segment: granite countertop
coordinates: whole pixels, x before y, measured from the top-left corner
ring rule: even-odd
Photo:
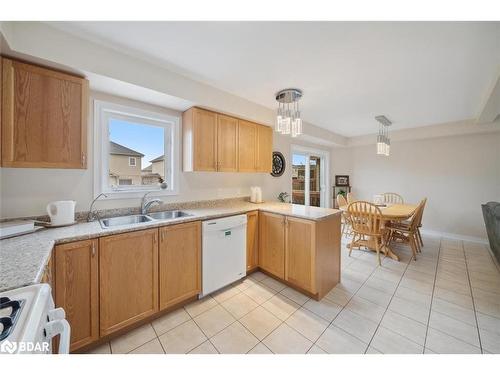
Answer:
[[[333,215],[341,214],[339,210],[305,206],[273,202],[256,204],[240,201],[229,204],[211,206],[207,207],[180,209],[192,215],[175,219],[165,220],[155,220],[150,222],[119,226],[104,230],[97,221],[79,223],[68,227],[45,229],[40,230],[34,233],[6,239],[0,241],[0,291],[16,288],[39,282],[41,278],[55,244],[70,242],[126,232],[198,220],[203,220],[245,213],[250,211],[257,210],[302,218],[317,221],[325,219]]]

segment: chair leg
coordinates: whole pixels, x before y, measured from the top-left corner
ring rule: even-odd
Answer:
[[[413,257],[415,261],[417,260],[416,258],[417,250],[414,236],[410,234],[408,237],[413,254]]]
[[[345,237],[344,236],[344,234],[346,227],[346,223],[344,223],[346,222],[342,223],[341,238]]]
[[[417,228],[417,232],[419,240],[421,247],[423,247],[424,246],[420,230],[421,229]]]
[[[353,234],[350,245],[349,250],[349,258],[351,255],[351,253],[354,245],[356,234]]]
[[[375,238],[375,246],[377,254],[378,264],[380,267],[381,265],[380,252],[379,239],[377,238]]]
[[[417,253],[421,253],[420,243],[418,237],[417,232],[413,232],[415,233],[412,233],[409,235],[413,236],[414,242],[416,246]]]

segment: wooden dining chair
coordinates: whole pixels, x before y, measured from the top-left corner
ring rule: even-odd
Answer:
[[[392,193],[388,192],[390,193],[383,193],[382,196],[383,194],[384,203],[399,204],[404,204],[404,200],[403,200],[402,196],[396,193]]]
[[[414,260],[417,260],[417,253],[421,251],[420,245],[421,245],[418,232],[419,232],[418,224],[420,223],[423,214],[423,210],[425,206],[427,198],[424,198],[419,204],[410,220],[406,222],[395,222],[387,223],[386,227],[391,231],[388,242],[392,241],[394,239],[399,239],[403,242],[409,244],[412,250]]]
[[[417,229],[417,234],[420,246],[420,253],[421,251],[421,247],[423,247],[424,246],[422,238],[420,229],[422,226],[422,221],[423,215],[427,200],[427,198],[424,198],[423,203],[418,220]]]
[[[349,219],[349,215],[347,211],[342,211],[341,221],[342,225],[342,228],[341,237],[343,237],[345,232],[348,236],[352,234],[352,227]],[[346,198],[341,194],[338,194],[336,200],[337,198],[337,203],[339,208],[342,207],[347,207],[348,205]]]
[[[364,201],[356,201],[349,204],[347,210],[352,227],[353,237],[350,245],[349,254],[350,256],[354,246],[358,245],[358,247],[364,246],[375,249],[377,253],[378,264],[381,265],[380,252],[386,246],[385,241],[385,230],[382,226],[382,214],[380,209],[372,203]]]
[[[347,193],[347,203],[349,204],[356,201],[356,199],[353,193],[352,192],[348,192],[350,193]]]

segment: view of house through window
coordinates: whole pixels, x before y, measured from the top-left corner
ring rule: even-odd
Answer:
[[[296,204],[321,207],[325,203],[322,197],[322,192],[321,188],[323,177],[321,174],[321,169],[322,157],[306,153],[293,153],[292,158],[292,203]]]
[[[109,135],[109,186],[112,188],[123,186],[135,186],[156,185],[166,180],[165,153],[165,128],[161,126],[155,126],[150,124],[136,123],[117,118],[110,118],[108,123]]]

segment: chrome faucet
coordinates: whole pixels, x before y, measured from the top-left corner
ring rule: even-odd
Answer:
[[[93,200],[90,206],[89,211],[87,217],[87,222],[91,222],[95,220],[99,219],[99,216],[96,210],[95,214],[93,211],[93,207],[96,201],[102,196],[103,196],[106,198],[109,196],[105,195],[107,194],[101,193]]]
[[[146,196],[149,194],[155,192],[153,191],[152,191],[145,193],[142,199],[141,206],[141,214],[146,215],[150,207],[154,204],[159,204],[163,202],[161,199],[154,199],[147,201],[146,200]]]

